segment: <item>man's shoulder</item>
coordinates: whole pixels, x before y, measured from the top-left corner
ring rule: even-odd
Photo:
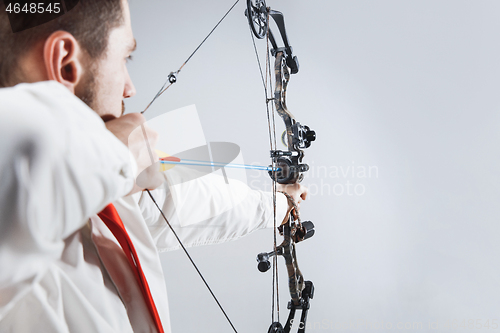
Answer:
[[[60,123],[66,127],[72,125],[90,127],[96,126],[100,127],[104,126],[102,121],[98,115],[63,85],[55,81],[44,81],[33,83],[22,83],[12,87],[0,89],[0,113],[3,119],[11,119],[16,118],[20,119],[25,123],[31,120],[43,123],[51,122]]]
[[[26,97],[30,95],[38,96],[39,95],[56,96],[60,96],[71,99],[71,96],[73,96],[70,91],[61,84],[55,81],[39,81],[41,82],[29,83],[20,83],[14,86],[10,87],[0,88],[0,97],[3,101],[13,99],[21,103],[25,100],[19,100],[18,97]]]

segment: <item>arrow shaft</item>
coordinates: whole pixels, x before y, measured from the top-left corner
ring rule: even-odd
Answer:
[[[159,160],[163,164],[184,165],[203,166],[207,166],[225,168],[247,169],[267,171],[280,171],[282,168],[277,168],[262,166],[251,165],[239,164],[214,162],[204,161],[189,160],[173,161],[169,161]]]

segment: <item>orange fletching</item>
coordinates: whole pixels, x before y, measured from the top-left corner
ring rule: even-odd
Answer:
[[[163,157],[159,159],[163,161],[180,162],[181,160],[182,159],[172,156],[166,156],[168,157]]]

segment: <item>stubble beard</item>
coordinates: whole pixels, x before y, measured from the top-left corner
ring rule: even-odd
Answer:
[[[96,100],[97,98],[97,89],[98,89],[96,80],[97,68],[96,64],[89,64],[88,71],[84,75],[82,79],[82,83],[83,91],[79,93],[75,93],[78,98],[79,98],[93,110],[98,113]]]

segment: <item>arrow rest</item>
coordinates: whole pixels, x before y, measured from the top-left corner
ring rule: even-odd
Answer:
[[[296,160],[298,159],[297,156],[287,157],[289,156],[281,156],[274,159],[275,160],[274,164],[275,168],[278,168],[278,171],[270,171],[268,172],[271,178],[275,181],[280,184],[292,184],[301,182],[303,179],[303,172],[309,171],[309,166],[306,164],[299,164]],[[273,151],[272,153],[279,155],[283,151]]]

